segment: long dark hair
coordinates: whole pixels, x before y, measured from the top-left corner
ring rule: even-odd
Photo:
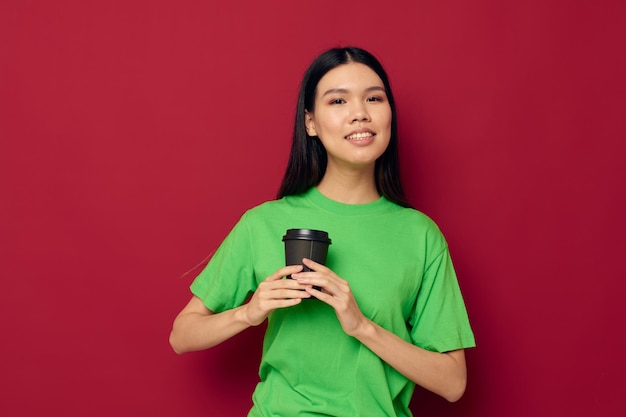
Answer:
[[[291,195],[298,195],[319,184],[325,174],[327,163],[327,153],[318,137],[308,137],[305,127],[305,111],[313,112],[318,81],[329,71],[338,66],[353,62],[364,64],[373,70],[382,79],[392,114],[391,133],[390,141],[386,150],[375,162],[375,180],[377,189],[380,194],[389,200],[404,207],[411,207],[405,196],[401,182],[399,166],[397,122],[395,104],[388,77],[380,62],[370,53],[360,48],[354,47],[331,48],[317,57],[308,68],[301,83],[296,112],[291,151],[288,163],[277,197],[280,198]]]

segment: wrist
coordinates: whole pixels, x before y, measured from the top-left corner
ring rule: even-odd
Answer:
[[[352,336],[361,341],[362,342],[369,340],[371,340],[376,337],[376,326],[371,320],[364,316],[363,316],[361,321],[359,325]]]
[[[250,320],[248,316],[248,304],[245,304],[235,308],[234,313],[234,317],[235,321],[241,325],[248,327],[252,327],[254,325]]]

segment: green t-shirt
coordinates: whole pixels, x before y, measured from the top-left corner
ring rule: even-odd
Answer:
[[[289,228],[307,228],[327,231],[331,240],[326,265],[339,276],[348,281],[361,310],[371,320],[407,341],[428,350],[442,352],[474,346],[474,338],[445,240],[435,223],[419,211],[401,207],[384,198],[368,204],[343,204],[327,198],[312,187],[307,193],[264,203],[246,212],[220,246],[207,266],[192,283],[191,290],[212,311],[218,313],[243,304],[263,280],[285,264],[283,236]],[[383,361],[357,340],[345,334],[332,308],[318,299],[305,299],[297,306],[276,310],[269,316],[259,373],[261,379],[253,395],[254,405],[248,416],[410,416],[409,404],[415,385]]]

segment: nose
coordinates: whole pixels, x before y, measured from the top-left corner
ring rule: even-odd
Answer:
[[[351,120],[352,123],[356,122],[369,121],[370,121],[370,116],[364,103],[355,103],[352,109]]]

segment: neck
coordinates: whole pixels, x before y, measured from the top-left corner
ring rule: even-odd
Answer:
[[[347,204],[366,204],[378,200],[380,196],[377,190],[375,182],[373,165],[365,169],[357,170],[339,169],[329,165],[325,174],[321,181],[317,187],[318,191],[326,197],[335,201]]]

